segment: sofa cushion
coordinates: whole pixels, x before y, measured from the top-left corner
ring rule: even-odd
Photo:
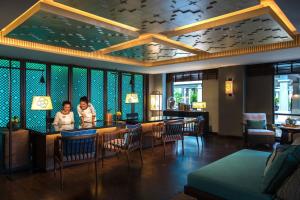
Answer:
[[[300,167],[298,167],[296,171],[289,177],[287,178],[279,189],[276,194],[277,198],[281,200],[299,200],[300,198]]]
[[[196,171],[191,173],[188,175],[187,186],[200,190],[224,199],[239,200],[268,200],[272,199],[272,195],[264,194],[261,191],[260,185],[264,170],[266,161],[270,153],[245,149],[237,152],[203,167]]]
[[[248,129],[247,131],[248,135],[254,135],[269,136],[275,136],[274,132],[269,130],[263,129]]]
[[[300,151],[300,146],[291,146],[283,152],[278,156],[275,159],[272,163],[268,170],[265,172],[265,176],[263,177],[262,186],[262,191],[266,193],[273,194],[276,192],[276,191],[281,185],[286,178],[292,174],[297,167],[300,161],[299,157]]]
[[[277,145],[276,147],[270,155],[267,160],[266,167],[264,171],[264,177],[271,166],[274,160],[282,153],[289,148],[289,145]]]
[[[266,129],[266,120],[247,120],[247,129]]]

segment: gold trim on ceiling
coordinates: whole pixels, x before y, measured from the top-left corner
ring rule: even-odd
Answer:
[[[204,20],[188,25],[179,27],[172,30],[164,32],[160,34],[152,34],[152,33],[140,35],[140,30],[136,28],[83,11],[77,9],[51,0],[41,0],[3,29],[0,31],[0,45],[10,46],[27,49],[64,55],[92,59],[138,66],[148,67],[187,62],[231,56],[235,56],[254,53],[270,51],[280,49],[298,47],[300,46],[300,41],[298,33],[296,29],[274,0],[261,0],[261,4],[223,15]],[[87,52],[32,42],[9,38],[5,37],[11,32],[39,11],[44,11],[75,20],[121,33],[137,37],[139,38],[118,44],[93,52]],[[177,36],[198,31],[200,30],[214,28],[261,16],[267,14],[271,15],[280,26],[295,40],[273,44],[268,44],[246,48],[226,51],[215,53],[209,53],[177,41],[173,40],[167,37]],[[155,42],[192,53],[197,55],[181,58],[177,58],[169,60],[149,62],[108,55],[110,53],[150,43]]]
[[[207,53],[205,52],[185,44],[172,40],[163,35],[157,34],[142,34],[139,38],[126,42],[109,47],[98,51],[99,54],[105,54],[131,48],[132,47],[138,46],[151,43],[153,42],[171,47],[185,51],[191,53],[196,54],[203,53]]]

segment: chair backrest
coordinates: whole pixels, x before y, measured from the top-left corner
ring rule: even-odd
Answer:
[[[126,135],[125,142],[125,146],[127,146],[127,148],[132,149],[140,147],[142,139],[142,128],[141,124],[135,124],[137,125],[133,125],[127,126],[128,130],[127,134]]]
[[[184,131],[184,122],[182,121],[178,122],[169,122],[165,124],[165,130],[164,134],[167,135],[183,135]]]
[[[158,124],[153,124],[152,127],[152,134],[156,137],[161,137],[162,133],[163,135],[164,129],[164,123],[156,123]]]
[[[244,113],[243,116],[243,123],[246,124],[247,122],[247,120],[265,120],[266,122],[266,113]]]
[[[189,135],[198,135],[198,136],[203,134],[204,132],[204,123],[205,121],[203,117],[201,117],[194,120],[190,121],[189,121],[185,123],[185,133]]]
[[[84,131],[62,132],[62,136],[58,138],[60,146],[61,154],[63,157],[64,162],[81,161],[87,160],[96,159],[98,155],[98,136],[96,130],[82,130]]]
[[[138,113],[130,113],[126,114],[126,123],[129,124],[138,124]]]

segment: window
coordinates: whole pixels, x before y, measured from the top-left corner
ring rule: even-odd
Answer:
[[[300,74],[288,74],[284,75],[275,75],[274,80],[274,106],[275,124],[280,124],[285,123],[285,120],[290,117],[290,118],[299,119],[300,117],[300,83],[299,85],[300,78]]]
[[[178,103],[192,104],[192,102],[201,102],[202,100],[202,81],[185,81],[183,82],[174,82],[173,86],[174,88],[173,93],[174,99],[175,97],[176,106],[178,106]]]

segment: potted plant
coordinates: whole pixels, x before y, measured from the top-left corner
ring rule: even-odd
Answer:
[[[18,116],[13,116],[11,119],[12,126],[12,130],[14,130],[14,131],[19,129],[20,127],[20,120]],[[8,121],[7,128],[10,128],[10,124]]]

